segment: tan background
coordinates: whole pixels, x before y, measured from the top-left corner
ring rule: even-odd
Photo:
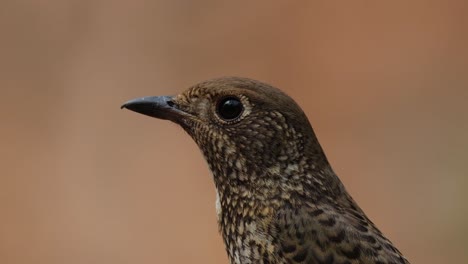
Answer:
[[[0,264],[177,263],[228,263],[216,225],[212,179],[197,147],[185,133],[175,125],[118,109],[125,100],[140,96],[174,94],[201,80],[226,75],[235,75],[256,78],[282,88],[302,105],[309,117],[331,162],[348,189],[370,217],[413,263],[468,263],[468,168],[467,164],[468,142],[468,13],[466,1],[231,1],[70,1],[2,0],[0,4],[0,123]]]

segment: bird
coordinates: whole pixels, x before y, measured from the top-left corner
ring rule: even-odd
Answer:
[[[305,113],[294,100],[279,89],[260,81],[239,77],[222,77],[203,81],[174,96],[156,96],[136,98],[125,103],[120,107],[145,115],[174,122],[182,127],[194,140],[203,154],[213,177],[216,191],[216,208],[219,228],[230,264],[249,264],[253,263],[272,264],[324,264],[328,263],[345,264],[400,264],[409,262],[369,219],[349,194],[331,166]]]

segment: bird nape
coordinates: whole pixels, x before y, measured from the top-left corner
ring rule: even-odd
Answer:
[[[295,263],[317,264],[330,263],[409,263],[403,256],[366,216],[348,193],[331,167],[304,112],[289,96],[270,85],[247,78],[226,77],[206,81],[195,85],[177,96],[143,97],[126,102],[122,107],[152,117],[169,120],[178,124],[190,135],[200,148],[213,174],[217,196],[216,207],[219,226],[231,264],[262,263],[266,264]]]

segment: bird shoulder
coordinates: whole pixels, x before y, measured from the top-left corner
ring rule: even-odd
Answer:
[[[277,232],[278,254],[283,257],[286,263],[361,263],[365,264],[378,263],[409,263],[393,245],[382,234],[362,212],[357,206],[353,208],[340,208],[330,205],[305,205],[299,208],[295,208],[286,206],[278,210],[274,223]]]

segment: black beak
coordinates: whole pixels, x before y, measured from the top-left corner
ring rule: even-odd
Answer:
[[[137,98],[129,101],[125,103],[121,106],[121,109],[126,108],[135,112],[139,113],[156,118],[170,120],[176,122],[186,113],[176,108],[175,104],[171,101],[172,97],[170,96],[154,96],[152,97],[147,97]]]

